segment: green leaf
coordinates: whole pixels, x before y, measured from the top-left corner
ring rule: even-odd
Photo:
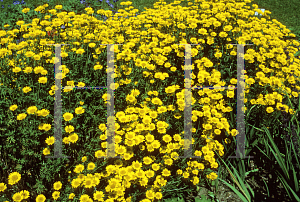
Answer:
[[[300,51],[296,52],[294,56],[296,57],[300,55]]]
[[[248,202],[248,201],[239,191],[234,188],[236,187],[234,187],[225,181],[221,179],[218,180],[220,180],[235,192],[240,198],[243,202]]]
[[[22,169],[22,165],[18,164],[17,165],[15,168],[18,170],[21,170]]]
[[[201,197],[201,199],[199,198],[195,198],[195,202],[211,202],[211,199],[207,199],[205,195],[203,194],[199,197]]]
[[[256,172],[260,169],[256,168],[258,169],[251,170],[246,172],[245,175],[246,176],[250,173],[252,172]]]
[[[285,160],[281,157],[281,153],[280,153],[278,148],[275,143],[268,129],[264,126],[263,127],[266,133],[268,138],[272,145],[272,147],[269,147],[269,148],[273,154],[278,163],[283,171],[285,175],[286,179],[290,180],[289,173],[288,175],[288,170],[285,164]],[[288,162],[289,164],[292,162]],[[274,151],[273,149],[274,147]]]

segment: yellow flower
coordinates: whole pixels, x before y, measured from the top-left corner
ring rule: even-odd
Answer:
[[[147,165],[151,164],[153,161],[150,157],[144,157],[143,160],[144,164]]]
[[[37,196],[36,199],[37,202],[43,202],[47,199],[46,198],[43,194],[41,194]]]
[[[85,112],[85,109],[82,107],[77,107],[75,110],[76,115],[77,114],[81,114]]]
[[[72,192],[69,196],[69,199],[72,200],[75,196],[74,192],[73,194]],[[95,200],[96,200],[96,199],[95,198]]]
[[[28,191],[26,190],[24,190],[20,192],[22,196],[23,199],[25,199],[29,198],[29,194],[30,195]]]
[[[227,91],[227,97],[232,98],[234,97],[234,91]]]
[[[180,169],[178,171],[177,169],[177,174],[180,175],[184,172]]]
[[[43,126],[43,130],[47,131],[51,129],[51,125],[49,124],[44,124]]]
[[[22,196],[21,193],[15,193],[13,196],[13,200],[16,201],[21,201],[22,200]]]
[[[44,69],[43,67],[39,66],[37,67],[35,67],[34,70],[35,74],[41,73]]]
[[[55,182],[53,186],[55,190],[60,190],[62,187],[62,183],[60,181],[56,181],[58,182]]]
[[[64,58],[68,56],[68,53],[64,52],[63,52],[59,55],[63,58]]]
[[[55,190],[52,194],[53,199],[56,200],[60,197],[60,192],[56,191]]]
[[[69,142],[69,137],[65,137],[64,136],[63,141],[65,144],[69,144],[70,140]]]
[[[27,73],[27,74],[32,72],[32,67],[26,67],[24,71],[23,69],[23,72]]]
[[[167,159],[165,159],[164,162],[166,165],[171,166],[173,164],[173,160],[169,158]]]
[[[266,111],[268,112],[266,113],[271,113],[275,110],[271,107],[267,107]]]
[[[106,129],[106,125],[105,124],[101,124],[98,126],[100,130],[104,132]],[[106,139],[106,138],[105,137],[105,139]]]
[[[198,30],[198,33],[204,35],[208,34],[207,33],[207,30],[204,28],[202,28]]]
[[[146,175],[148,178],[152,178],[154,175],[154,171],[149,169],[149,170],[146,171]]]
[[[71,113],[66,112],[66,114],[65,112],[63,116],[65,121],[69,121],[73,119],[73,114]]]
[[[184,172],[183,175],[183,176],[185,179],[189,177],[190,174],[188,172]]]
[[[24,93],[27,93],[31,91],[32,89],[29,87],[27,86],[22,89]]]
[[[194,156],[202,156],[202,152],[198,150],[196,150],[194,154],[196,155]]]
[[[138,89],[133,89],[131,92],[132,95],[136,97],[137,96],[141,93],[140,92]]]
[[[197,185],[199,182],[199,178],[195,176],[192,178],[194,179],[190,181],[193,182],[194,185]]]
[[[82,158],[82,162],[85,162],[87,159],[87,157],[85,156],[83,157]]]
[[[45,155],[49,155],[50,153],[50,149],[49,148],[45,148],[43,151],[44,156]]]
[[[0,192],[4,192],[7,188],[6,184],[2,183],[0,183]]]
[[[76,52],[77,54],[81,54],[82,55],[85,51],[85,50],[80,48],[80,50],[79,48]]]
[[[34,60],[40,60],[41,56],[39,55],[35,55],[33,56]]]
[[[45,117],[51,112],[49,110],[43,109],[41,110],[39,110],[35,113],[39,116],[41,116]]]
[[[214,54],[216,58],[218,58],[222,57],[222,53],[220,52],[218,52]]]
[[[169,135],[167,134],[163,136],[163,142],[164,140],[167,144],[168,143],[172,141],[172,137]]]
[[[176,88],[173,86],[167,86],[169,87],[165,88],[165,92],[169,94],[171,94],[175,92]]]
[[[148,190],[147,189],[146,194],[147,199],[149,199],[153,200],[155,196],[153,191],[152,190]]]
[[[78,165],[76,165],[75,169],[73,171],[78,174],[79,173],[81,173],[84,169],[84,165],[80,164]]]
[[[19,67],[15,67],[15,69],[14,67],[12,71],[15,73],[17,73],[21,71],[21,68]]]
[[[213,180],[217,179],[218,175],[215,173],[211,173],[205,177],[208,177],[206,178]]]
[[[53,145],[55,141],[55,137],[51,136],[50,138],[50,136],[44,141],[49,145]]]
[[[65,131],[68,133],[70,133],[74,131],[74,127],[71,125],[65,127]]]
[[[25,23],[22,19],[21,21],[15,22],[17,23],[15,24],[20,26],[24,24]]]
[[[233,78],[230,80],[230,83],[235,85],[236,83],[237,85],[237,79]]]
[[[155,138],[154,137],[154,136],[149,133],[145,136],[146,141],[149,142],[153,142]]]
[[[89,47],[93,48],[94,47],[97,45],[94,43],[89,43]]]
[[[76,143],[78,139],[78,135],[75,133],[71,134],[69,137],[69,141],[73,143]]]
[[[212,168],[218,168],[218,163],[217,162],[213,162],[211,165]]]
[[[176,26],[181,29],[185,29],[186,28],[185,24],[181,23]]]
[[[17,120],[21,120],[25,119],[27,115],[25,113],[21,113],[23,114],[19,114],[17,117]]]
[[[210,124],[205,124],[204,128],[205,130],[209,130],[212,129],[212,125]]]
[[[27,57],[31,57],[35,55],[35,53],[31,51],[26,51],[25,56]]]
[[[181,114],[177,112],[174,114],[174,116],[176,119],[180,119],[181,118]]]
[[[209,150],[210,149],[206,146],[203,146],[202,148],[202,152],[206,154]]]
[[[92,162],[90,162],[87,167],[89,167],[86,169],[90,170],[93,170],[95,168],[95,164]]]
[[[105,201],[103,199],[105,195],[104,194],[102,191],[97,191],[93,194],[94,200],[101,201]],[[69,200],[71,196],[71,195],[70,193]],[[73,198],[75,195],[74,193],[74,195]]]
[[[166,177],[171,175],[171,172],[167,169],[165,168],[162,172],[162,176],[165,176]]]
[[[239,133],[238,132],[236,129],[232,129],[231,131],[231,135],[234,136],[235,136]]]
[[[156,149],[160,148],[160,142],[158,140],[154,140],[151,144],[154,149]]]
[[[30,8],[25,8],[21,11],[24,13],[26,13],[30,11]]]
[[[18,107],[15,103],[14,105],[11,105],[9,109],[12,111],[16,110]]]
[[[17,172],[12,172],[14,173],[10,173],[8,181],[10,182],[7,184],[12,185],[13,185],[17,183],[18,183],[21,178],[21,175]]]
[[[153,164],[152,165],[152,169],[155,171],[159,170],[160,167],[159,164],[155,163]]]
[[[162,105],[162,102],[159,98],[155,97],[157,98],[153,98],[151,101],[153,104],[158,105]]]
[[[136,101],[136,98],[131,94],[126,96],[126,101],[131,102],[131,103]]]
[[[32,106],[28,108],[27,111],[28,114],[33,114],[37,111],[37,107],[36,106]]]
[[[94,70],[103,69],[103,66],[101,65],[95,65],[94,68]]]
[[[257,72],[256,75],[258,78],[264,78],[265,76],[263,72]]]
[[[58,10],[63,8],[63,6],[61,5],[56,5],[55,8],[56,9]]]
[[[221,134],[221,130],[217,129],[214,130],[215,134],[220,135]]]

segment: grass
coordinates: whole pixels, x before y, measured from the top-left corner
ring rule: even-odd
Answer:
[[[299,19],[300,15],[298,11],[297,13],[297,8],[299,8],[300,6],[300,2],[296,0],[285,1],[273,0],[254,0],[253,3],[257,4],[261,8],[267,9],[273,13],[270,16],[280,22],[288,28],[297,36],[298,40],[300,39],[300,24]]]
[[[105,193],[105,197],[115,197],[116,193],[106,191],[110,180],[117,179],[107,168],[108,165],[121,165],[125,167],[131,165],[134,161],[143,162],[143,170],[154,170],[155,178],[145,177],[131,181],[131,185],[124,193],[123,200],[132,201],[148,201],[144,198],[151,199],[151,188],[158,197],[153,201],[159,201],[160,193],[164,197],[160,200],[183,198],[187,201],[192,201],[203,190],[207,190],[204,195],[215,201],[265,201],[277,199],[283,201],[299,201],[299,170],[300,144],[298,119],[299,99],[293,95],[289,98],[288,92],[276,90],[282,97],[283,108],[278,107],[273,113],[266,113],[267,106],[260,104],[259,94],[271,94],[275,91],[268,86],[259,85],[255,75],[260,67],[258,63],[245,62],[247,75],[255,80],[255,84],[249,87],[247,110],[245,114],[246,148],[246,156],[253,156],[253,159],[232,159],[227,157],[235,155],[236,139],[233,131],[222,130],[221,134],[212,137],[206,134],[202,124],[208,121],[200,112],[204,104],[200,102],[193,106],[193,112],[197,114],[198,120],[192,123],[196,130],[193,134],[196,148],[202,151],[201,164],[193,168],[191,159],[175,159],[176,154],[183,155],[183,149],[170,151],[170,147],[183,147],[183,142],[177,141],[172,144],[168,144],[166,133],[175,138],[177,133],[183,140],[183,111],[179,91],[184,88],[183,71],[184,60],[179,53],[171,52],[167,57],[176,71],[156,64],[156,68],[135,68],[127,60],[117,59],[118,70],[124,76],[116,80],[120,86],[115,92],[115,112],[125,112],[134,106],[137,112],[139,107],[129,101],[130,96],[140,103],[145,102],[151,110],[158,112],[158,119],[152,122],[163,121],[169,125],[166,132],[157,130],[146,133],[135,131],[138,135],[137,140],[148,133],[161,143],[161,147],[152,153],[148,144],[141,144],[131,147],[129,131],[138,123],[134,121],[130,124],[126,124],[118,119],[120,129],[127,128],[126,137],[119,144],[125,146],[128,153],[135,156],[129,160],[103,159],[96,158],[95,152],[105,154],[105,129],[99,127],[99,123],[106,124],[106,107],[105,90],[74,90],[70,93],[65,90],[62,94],[62,109],[64,116],[63,125],[66,131],[63,131],[64,143],[63,154],[70,155],[73,159],[45,159],[46,155],[53,155],[53,144],[51,140],[54,130],[37,129],[41,123],[50,123],[53,118],[53,93],[40,82],[38,73],[28,75],[11,71],[14,65],[9,65],[3,58],[1,80],[6,84],[1,86],[1,142],[8,142],[1,149],[0,199],[10,201],[19,197],[18,193],[23,193],[26,199],[26,190],[30,191],[29,202],[46,195],[47,201],[60,195],[57,200],[65,201],[74,194],[74,201],[89,201],[88,196],[97,198],[94,194],[101,190]],[[83,67],[79,68],[63,69],[69,81],[83,82],[89,86],[105,85],[106,52],[104,48],[98,58],[93,58],[87,53],[81,55],[66,48],[70,56],[61,60],[69,67]],[[299,3],[295,1],[284,2],[274,1],[253,1],[251,5],[257,4],[259,8],[264,8],[272,12],[270,19],[276,19],[292,31],[296,36],[281,37],[286,42],[290,39],[299,40],[299,13],[294,9]],[[222,79],[228,85],[234,85],[234,80],[226,76],[228,71],[235,79],[236,71],[227,67],[236,65],[236,59],[226,47],[226,42],[217,41],[199,50],[199,55],[192,58],[193,62],[207,56],[214,64],[219,64],[214,69],[222,73]],[[87,13],[83,10],[87,5],[94,9],[94,16],[99,20],[101,15],[95,12],[100,9],[116,11],[128,7],[120,4],[127,1],[110,2],[88,1],[81,3],[77,1],[42,1],[27,1],[25,6],[33,9],[48,2],[50,8],[63,3],[63,9],[73,11],[77,14]],[[0,23],[5,30],[19,29],[15,22],[19,20],[30,21],[35,17],[42,19],[43,15],[32,12],[25,14],[21,12],[22,5],[13,5],[14,1],[5,1]],[[226,118],[231,129],[236,128],[236,96],[232,97],[223,91],[225,103],[234,109],[221,114]],[[154,1],[132,1],[132,7],[138,8],[138,16],[148,8],[155,9]],[[151,102],[156,96],[167,106],[176,106],[173,112],[171,108],[165,113]],[[49,115],[44,117],[30,115],[33,105],[40,109],[50,109]],[[83,46],[76,46],[76,41],[83,42],[82,38],[68,38],[76,51],[83,47],[88,51],[94,52],[84,41]],[[49,82],[53,82],[53,62],[43,59],[43,65],[48,71]],[[38,62],[15,52],[11,58],[25,59],[28,65],[36,67]],[[29,96],[24,92],[10,89],[30,85],[34,90]],[[201,101],[206,91],[197,90],[192,92],[197,101]],[[153,164],[145,164],[145,157],[149,157],[162,168],[156,170]],[[72,125],[79,136],[68,134],[66,125]],[[209,143],[212,138],[218,146],[223,145],[224,149],[214,150]],[[223,57],[219,59],[212,53],[221,46]],[[183,31],[177,25],[177,37],[184,38]],[[197,78],[201,78],[200,68],[195,66],[194,72]],[[176,91],[173,97],[165,95],[168,88]],[[187,38],[199,35],[188,28]],[[26,119],[17,121],[17,115],[26,112]],[[199,171],[198,178],[184,177],[187,173],[194,176],[193,172]],[[12,179],[11,172],[21,173],[21,178]],[[289,48],[290,57],[298,58],[295,50]],[[298,90],[283,80],[284,86],[289,86],[293,92]],[[85,109],[85,118],[78,112],[81,106]],[[96,61],[100,61],[103,68],[95,69]],[[95,176],[90,189],[87,183],[91,181],[89,175]],[[70,182],[83,182],[84,185],[77,187]],[[85,168],[97,166],[93,169],[80,170],[80,164]],[[133,79],[129,84],[121,85],[128,78]],[[295,110],[295,114],[285,113],[289,108]],[[214,157],[209,161],[205,158],[213,152]],[[62,86],[74,85],[63,80]],[[169,77],[164,78],[159,72],[168,73]],[[170,166],[167,162],[166,156],[174,162]],[[183,1],[180,6],[189,6],[189,2]],[[140,123],[145,114],[139,111]],[[75,115],[68,122],[69,112]],[[22,39],[22,34],[17,32],[17,39]],[[123,30],[122,34],[127,35],[126,42],[130,35]],[[9,24],[14,27],[4,28],[4,24]],[[65,41],[60,36],[54,41]],[[231,55],[231,64],[225,58]],[[193,184],[192,179],[199,179],[198,183]],[[18,108],[13,110],[11,108],[15,103]],[[108,24],[104,25],[109,29],[114,29]],[[136,173],[128,170],[133,175],[139,173],[137,168]],[[7,48],[6,44],[2,43],[1,48]],[[162,170],[172,175],[163,175]],[[208,107],[218,106],[216,102]],[[125,51],[124,44],[119,49]],[[171,33],[170,28],[163,31]],[[18,82],[11,81],[13,76]],[[166,5],[174,1],[165,1]],[[256,105],[249,101],[256,100]],[[103,42],[106,37],[99,38]],[[161,186],[155,188],[154,183]],[[116,130],[120,135],[122,130]],[[138,89],[139,93],[131,90]],[[138,47],[131,51],[136,52]],[[99,136],[104,138],[99,141]],[[164,38],[158,35],[158,39]],[[47,49],[54,53],[53,49]],[[200,97],[196,94],[200,91]],[[121,113],[115,116],[121,117]],[[127,105],[123,104],[126,99]],[[236,39],[231,39],[237,43]]]

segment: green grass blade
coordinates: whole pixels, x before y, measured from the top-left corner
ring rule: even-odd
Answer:
[[[282,157],[281,156],[281,155],[278,148],[274,142],[268,129],[264,126],[263,126],[266,133],[268,137],[270,142],[271,142],[272,146],[272,147],[270,147],[269,148],[272,152],[277,161],[284,173],[287,179],[291,179],[289,177],[288,171],[285,165],[285,163]],[[273,147],[274,149],[274,150],[272,148]],[[275,149],[275,152],[274,151]]]
[[[240,198],[243,202],[251,202],[249,201],[236,189],[234,188],[236,187],[234,187],[225,181],[221,179],[220,179],[223,183],[233,190]]]
[[[247,198],[249,202],[250,201],[251,201],[250,199],[251,197],[244,183],[242,179],[237,172],[237,170],[232,166],[234,172],[236,177],[237,177],[241,187],[242,187],[242,189],[240,188],[241,190]]]
[[[295,179],[295,176],[294,177],[295,187],[295,188],[298,193],[299,189],[299,180],[297,178]],[[300,168],[300,166],[297,156],[296,158],[297,155],[296,153],[295,157],[297,161],[298,168],[299,166]],[[294,172],[294,166],[293,169],[293,174],[296,175],[294,174],[295,170]],[[296,181],[295,181],[296,180],[298,180]]]
[[[268,197],[270,196],[269,191],[267,184],[264,179],[262,179],[266,187],[267,191]]]
[[[243,189],[241,186],[238,182],[236,178],[235,178],[233,174],[227,165],[223,160],[224,159],[220,158],[222,162],[223,162],[226,167],[226,168],[231,176],[233,180],[237,185],[239,188],[247,198],[247,199],[249,202],[251,201],[247,195],[244,191],[245,189],[249,196],[249,194],[245,186],[242,181],[243,186],[242,184],[243,187],[244,185]],[[241,181],[241,179],[237,173],[236,169],[234,168],[230,162],[229,162],[232,167],[233,168],[236,175],[239,179],[240,183]],[[216,154],[219,156],[219,155],[217,152]]]
[[[287,193],[291,199],[290,191],[291,192],[297,201],[298,202],[300,202],[300,198],[298,196],[294,191],[288,184],[282,175],[277,171],[277,174],[280,176],[279,179],[281,181],[287,192]]]
[[[256,169],[248,171],[245,173],[245,176],[249,175],[249,173],[254,172],[260,171],[259,170],[257,167]]]
[[[246,181],[246,185],[247,185],[250,192],[251,192],[251,196],[249,196],[250,199],[252,195],[253,198],[255,195],[253,190],[247,182]]]
[[[295,190],[297,193],[299,190],[299,182],[297,178],[295,170],[293,165],[292,164],[293,178],[294,178]]]
[[[256,146],[260,151],[260,152],[266,156],[269,160],[271,160],[269,156],[263,151],[261,151],[263,150],[259,148],[261,147]]]
[[[278,163],[280,167],[283,171],[285,176],[289,181],[290,179],[290,178],[286,167],[280,154],[280,152],[276,153],[270,146],[270,149]]]
[[[291,140],[291,145],[294,155],[295,158],[298,166],[300,167],[298,156],[297,152],[295,150],[294,144]],[[299,98],[299,100],[300,100],[300,99]],[[299,138],[299,135],[298,136]]]

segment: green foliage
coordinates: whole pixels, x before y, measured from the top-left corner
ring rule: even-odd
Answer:
[[[204,195],[201,195],[201,199],[199,198],[195,198],[195,202],[212,202],[212,200],[208,198]]]
[[[185,202],[183,198],[180,198],[179,197],[175,198],[167,199],[163,200],[163,202]]]

